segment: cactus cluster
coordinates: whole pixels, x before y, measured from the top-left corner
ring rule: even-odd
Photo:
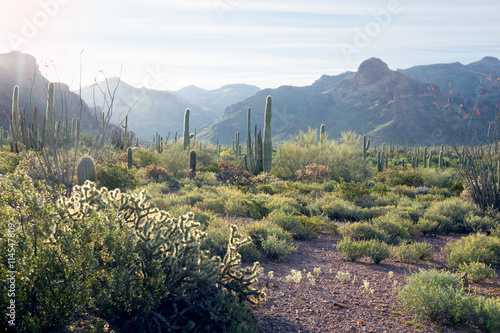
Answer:
[[[49,83],[48,87],[47,106],[45,115],[44,115],[42,124],[38,124],[38,109],[35,107],[33,111],[32,123],[28,123],[26,112],[19,109],[19,87],[15,86],[13,90],[12,103],[12,113],[10,117],[10,140],[11,152],[15,152],[19,153],[20,150],[40,150],[46,147],[53,147],[58,144],[68,144],[72,143],[76,146],[79,139],[80,129],[80,123],[79,119],[73,119],[71,129],[69,129],[65,121],[59,123],[55,121],[54,98],[54,83]]]
[[[258,261],[251,267],[240,268],[241,257],[238,251],[240,247],[251,242],[250,238],[241,238],[236,226],[232,226],[226,255],[223,259],[201,249],[201,244],[206,235],[201,231],[200,224],[194,221],[194,214],[190,212],[178,217],[173,217],[167,212],[159,209],[150,201],[150,197],[145,191],[131,195],[123,193],[118,190],[110,191],[104,187],[99,190],[93,182],[87,182],[82,186],[75,186],[73,194],[70,198],[61,197],[56,204],[75,222],[82,221],[92,213],[105,213],[113,210],[118,219],[123,222],[123,227],[129,229],[137,242],[143,243],[143,254],[137,257],[135,262],[128,263],[131,278],[148,276],[151,267],[160,267],[165,277],[161,279],[169,298],[163,301],[172,302],[165,317],[167,326],[173,323],[182,323],[183,327],[177,327],[178,331],[192,331],[194,325],[190,311],[199,311],[206,300],[189,297],[209,288],[214,288],[237,295],[241,300],[257,304],[265,300],[265,291],[254,288],[257,280],[263,274]],[[196,300],[202,304],[183,302],[182,298]]]
[[[246,170],[255,175],[259,174],[261,172],[269,173],[270,171],[272,160],[272,136],[271,129],[272,107],[272,97],[267,95],[264,118],[264,140],[260,129],[257,133],[257,125],[255,125],[254,132],[254,141],[252,145],[251,132],[251,109],[248,107],[247,114],[247,134],[246,145],[245,166]]]

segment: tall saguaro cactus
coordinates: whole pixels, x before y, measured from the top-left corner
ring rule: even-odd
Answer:
[[[196,174],[196,169],[197,159],[196,152],[194,149],[190,151],[189,156],[189,172],[191,177],[194,177]]]
[[[265,109],[264,128],[263,151],[263,170],[265,173],[269,173],[271,169],[272,157],[272,136],[271,129],[272,107],[272,96],[267,96]]]
[[[189,148],[190,144],[190,140],[189,123],[190,114],[190,110],[189,108],[185,110],[184,121],[184,148],[185,150]]]
[[[45,131],[46,138],[44,138],[49,146],[51,146],[55,138],[55,120],[54,97],[54,85],[51,81],[48,86],[48,90],[47,101]]]
[[[323,146],[325,144],[326,140],[326,132],[325,125],[323,124],[321,124],[320,129],[320,145]]]
[[[366,161],[367,155],[367,151],[369,148],[370,143],[370,139],[367,140],[367,138],[365,134],[363,137],[363,148],[362,146],[363,152],[363,161]]]

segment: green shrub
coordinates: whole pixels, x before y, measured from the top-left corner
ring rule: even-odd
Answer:
[[[471,212],[465,217],[465,222],[466,228],[474,232],[484,232],[484,233],[488,232],[492,229],[499,225],[499,221],[489,216],[481,216],[475,215]]]
[[[104,186],[110,190],[119,189],[124,192],[128,190],[133,191],[140,183],[137,177],[137,173],[136,169],[128,169],[126,165],[118,163],[112,163],[108,162],[98,168],[97,173],[97,183],[99,187]]]
[[[351,132],[341,134],[340,144],[328,139],[321,147],[318,143],[318,139],[317,131],[310,129],[307,134],[301,131],[298,135],[293,136],[278,149],[272,171],[271,173],[277,177],[283,179],[296,179],[296,170],[306,170],[307,165],[314,163],[329,167],[331,174],[331,178],[338,181],[341,177],[348,182],[353,181],[362,181],[368,173],[365,163],[361,163],[359,157],[362,153],[359,144],[361,141],[361,137]]]
[[[491,267],[491,265],[487,265],[481,262],[472,262],[468,263],[463,263],[458,266],[458,271],[467,273],[469,279],[475,283],[479,283],[484,281],[488,279],[493,279],[497,277],[496,270]]]
[[[479,209],[475,206],[458,198],[449,198],[441,201],[432,202],[423,216],[426,219],[430,221],[436,221],[440,225],[436,228],[440,232],[446,233],[451,232],[470,232],[471,230],[466,221],[466,217],[470,214],[477,215],[481,214]]]
[[[22,155],[20,154],[3,151],[0,151],[0,174],[2,174],[13,173],[22,160]]]
[[[389,168],[378,174],[375,178],[384,182],[387,182],[390,186],[394,186],[403,185],[411,187],[416,187],[424,185],[424,178],[421,173],[420,169],[414,169],[410,168],[406,169],[398,168]]]
[[[390,257],[390,252],[387,244],[384,242],[377,240],[373,239],[365,242],[368,244],[366,246],[365,255],[369,257],[373,260],[375,264],[379,264],[381,261]]]
[[[411,243],[403,244],[392,248],[392,252],[396,254],[400,262],[405,262],[416,261],[426,259],[432,259],[434,252],[434,250],[430,244],[426,242],[413,242]]]
[[[370,193],[369,189],[363,184],[358,182],[351,182],[347,183],[341,178],[337,189],[342,199],[352,202],[356,201],[356,199],[362,198]]]
[[[168,172],[173,174],[173,176],[178,178],[187,176],[188,172],[187,170],[188,168],[189,155],[189,150],[184,150],[183,143],[180,139],[178,142],[167,148],[169,149],[164,149],[161,154],[158,154],[158,166],[163,167]]]
[[[340,233],[345,237],[349,238],[353,240],[369,240],[374,239],[382,241],[386,240],[388,236],[385,232],[375,227],[372,223],[368,222],[356,222],[352,223],[346,223],[340,226]]]
[[[142,167],[145,167],[150,165],[154,165],[158,163],[158,156],[156,152],[154,151],[143,149],[139,149],[137,150],[136,150],[134,155],[137,156],[137,159],[139,163]]]
[[[245,225],[243,230],[251,237],[253,241],[257,246],[261,248],[261,242],[269,237],[269,236],[274,235],[281,240],[285,240],[288,244],[292,244],[292,235],[276,224],[269,220],[263,220],[259,221]]]
[[[353,261],[362,257],[366,256],[367,245],[367,241],[355,241],[345,236],[341,241],[336,244],[336,249],[342,254],[347,256],[348,260]]]
[[[278,235],[270,235],[260,243],[263,251],[269,259],[273,259],[279,261],[283,260],[291,254],[297,250],[293,245],[289,244],[286,240],[278,238]]]
[[[351,202],[343,200],[329,194],[318,200],[312,205],[313,208],[318,209],[320,213],[325,214],[329,218],[333,220],[359,221],[368,219],[369,215],[367,211],[365,211]]]
[[[410,187],[406,185],[397,185],[392,188],[392,191],[400,196],[405,196],[410,198],[414,198],[416,195],[414,188]]]
[[[468,264],[472,262],[481,262],[487,264],[500,264],[500,239],[479,233],[466,236],[456,241],[448,242],[443,251],[447,258],[449,266],[457,268],[462,264]]]
[[[437,322],[449,325],[465,325],[471,327],[476,327],[485,332],[491,333],[500,331],[500,302],[496,299],[488,298],[474,294],[470,295],[463,292],[461,288],[461,283],[459,277],[453,273],[433,270],[429,271],[421,271],[413,275],[408,278],[407,283],[399,293],[399,297],[404,307],[410,312],[415,314],[418,318],[427,319]]]
[[[288,214],[280,210],[275,210],[268,215],[267,219],[268,219],[292,234],[295,239],[309,239],[315,237],[316,233],[311,229],[307,229],[302,222],[300,217],[295,215]]]
[[[207,211],[211,211],[217,214],[224,214],[225,212],[225,203],[220,199],[222,198],[204,198],[203,201],[197,202],[194,207],[198,207],[200,209]]]
[[[407,229],[414,227],[411,221],[405,220],[398,216],[389,212],[387,215],[376,218],[372,220],[373,227],[382,231],[387,235],[385,241],[390,244],[398,244],[410,240],[410,234]]]
[[[246,200],[243,202],[246,206],[248,213],[248,217],[250,217],[256,219],[261,219],[268,215],[269,213],[269,209],[268,209],[263,201],[254,199],[249,199],[251,200]]]

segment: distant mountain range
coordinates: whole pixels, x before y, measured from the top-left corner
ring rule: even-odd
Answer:
[[[481,60],[465,66],[460,63],[419,66],[404,70],[393,71],[380,59],[372,58],[363,62],[355,73],[348,72],[335,76],[323,76],[310,86],[304,87],[283,86],[276,89],[267,89],[259,92],[254,96],[227,108],[223,117],[201,129],[199,137],[213,141],[217,138],[224,143],[232,143],[235,131],[240,131],[240,142],[244,142],[246,135],[246,114],[249,107],[252,111],[252,122],[262,129],[265,97],[270,94],[273,98],[273,117],[272,122],[273,140],[278,141],[285,140],[302,130],[306,132],[310,128],[317,129],[325,123],[327,135],[331,138],[339,138],[342,131],[352,130],[359,134],[366,134],[375,143],[406,140],[411,143],[426,144],[437,144],[450,142],[440,111],[447,104],[451,105],[444,114],[444,119],[450,124],[452,133],[457,134],[456,127],[457,113],[460,109],[460,119],[470,112],[473,124],[481,118],[474,117],[477,108],[480,107],[486,120],[495,121],[495,106],[498,102],[500,87],[498,81],[494,82],[500,75],[500,60],[492,57],[486,57]],[[481,94],[482,106],[475,106]]]
[[[113,77],[94,86],[82,88],[83,105],[78,95],[68,90],[68,85],[57,83],[56,106],[60,106],[56,113],[71,118],[81,116],[86,124],[97,124],[94,117],[95,111],[107,110],[111,102],[109,94],[105,99],[100,91],[112,91],[118,86],[113,102],[113,121],[117,123],[129,112],[129,129],[142,139],[150,141],[157,131],[163,137],[181,135],[183,131],[183,117],[186,107],[191,109],[191,133],[196,126],[198,138],[231,145],[235,132],[240,131],[240,142],[244,142],[246,135],[247,108],[252,109],[252,123],[263,129],[264,107],[267,94],[273,96],[273,109],[272,130],[274,142],[287,140],[289,136],[325,124],[329,138],[339,138],[342,131],[352,130],[359,134],[366,134],[375,144],[405,139],[410,143],[427,144],[447,143],[449,139],[443,121],[442,112],[449,103],[443,117],[451,124],[453,134],[456,121],[465,118],[475,126],[481,124],[481,117],[475,116],[477,108],[481,110],[481,115],[487,122],[495,120],[495,109],[499,98],[500,84],[496,79],[500,77],[500,60],[493,57],[486,57],[481,60],[465,65],[458,63],[425,65],[397,71],[391,70],[381,59],[371,58],[360,64],[357,72],[347,72],[334,76],[324,75],[311,85],[303,87],[287,86],[261,90],[255,86],[240,84],[227,85],[215,90],[207,90],[194,86],[189,86],[176,91],[163,91],[135,88]],[[0,55],[0,111],[10,114],[12,89],[15,84],[20,86],[21,108],[27,110],[28,118],[34,105],[45,111],[47,80],[40,74],[34,57],[17,52]],[[0,115],[0,125],[8,130],[8,117]]]

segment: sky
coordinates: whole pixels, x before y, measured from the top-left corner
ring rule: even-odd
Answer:
[[[33,0],[2,0],[3,9],[0,13],[0,54],[18,50],[35,56],[44,74],[51,80],[67,83],[74,89],[101,79],[121,75],[123,81],[137,87],[161,90],[176,90],[192,84],[206,89],[216,89],[226,84],[239,83],[253,84],[261,88],[275,88],[282,85],[306,86],[311,84],[323,74],[333,75],[356,70],[361,62],[371,57],[381,58],[391,69],[406,68],[423,64],[461,62],[465,64],[479,60],[485,56],[500,57],[500,1],[496,0],[432,0],[307,0]]]

